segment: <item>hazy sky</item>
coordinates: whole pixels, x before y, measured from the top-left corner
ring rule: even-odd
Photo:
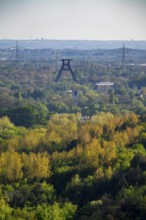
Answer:
[[[80,39],[103,40],[146,40],[146,0],[0,0],[0,38],[27,39],[45,38],[46,39]]]

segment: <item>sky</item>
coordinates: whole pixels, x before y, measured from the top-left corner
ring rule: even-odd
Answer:
[[[146,40],[146,0],[0,0],[0,39],[42,39],[40,38],[49,39],[61,39],[84,40]]]

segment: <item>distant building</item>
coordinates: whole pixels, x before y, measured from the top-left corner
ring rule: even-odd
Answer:
[[[77,100],[78,98],[78,92],[75,88],[73,91],[72,89],[72,96],[73,100]]]
[[[64,93],[67,95],[71,96],[72,98],[72,100],[77,100],[79,95],[78,92],[78,90],[76,89],[72,89],[74,90],[68,90]]]
[[[107,92],[111,89],[113,88],[114,83],[110,82],[98,82],[100,83],[95,83],[94,88],[93,89],[99,92]]]

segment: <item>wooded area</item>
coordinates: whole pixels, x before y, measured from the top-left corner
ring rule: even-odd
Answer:
[[[42,50],[34,51],[32,50],[29,55],[31,59],[32,54],[37,54],[39,60],[28,60],[8,60],[0,62],[0,116],[8,116],[14,124],[29,127],[35,124],[44,124],[53,113],[82,113],[82,115],[91,116],[100,112],[111,112],[115,114],[131,111],[139,115],[146,114],[146,66],[141,63],[146,57],[144,52],[129,50],[127,64],[125,64],[125,70],[123,71],[121,66],[121,50],[111,51],[106,54],[107,52],[103,50],[94,55],[96,51],[88,51],[87,57],[80,55],[85,53],[85,51],[80,51],[79,56],[75,56],[71,64],[78,83],[75,83],[72,79],[70,72],[63,72],[61,79],[57,84],[54,79],[57,77],[60,63],[57,64],[54,53],[56,52],[52,50],[52,59],[48,60],[41,60],[42,53],[44,55],[43,59],[48,59],[47,56],[50,50],[46,51],[46,53]],[[114,84],[112,88],[106,89],[102,92],[95,89],[96,82],[111,82]],[[77,91],[78,96],[75,101],[72,95],[73,91]],[[61,53],[66,53],[70,58],[73,52],[64,50],[66,51]],[[130,64],[139,53],[139,56],[134,64]],[[114,61],[115,56],[120,57],[117,61]],[[100,53],[103,53],[101,61]],[[111,59],[113,60],[111,64]]]
[[[14,56],[13,51],[1,50],[0,57],[0,219],[5,220],[110,220],[144,220],[146,215],[146,66],[141,63],[145,60],[146,54],[144,50],[133,50],[127,49],[127,62],[123,69],[121,65],[121,49],[113,50],[92,50],[88,51],[76,50],[60,50],[61,57],[64,53],[69,57],[73,59],[71,64],[78,82],[74,82],[70,74],[65,71],[57,84],[55,80],[59,66],[56,57],[56,50],[44,49],[33,50],[19,51],[20,59]],[[113,87],[100,91],[95,88],[96,82],[113,82]],[[75,90],[76,97],[73,96]]]
[[[0,119],[0,183],[0,219],[28,219],[26,220],[36,219],[44,220],[49,219],[90,219],[144,219],[146,214],[146,193],[145,195],[146,187],[145,185],[146,181],[146,118],[143,116],[140,117],[133,113],[127,113],[122,115],[116,116],[111,113],[102,113],[92,116],[90,119],[83,121],[80,113],[76,114],[54,114],[50,119],[45,126],[36,126],[33,128],[16,127],[6,116]]]

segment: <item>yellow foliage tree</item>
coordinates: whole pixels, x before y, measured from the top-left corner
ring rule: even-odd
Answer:
[[[9,151],[2,153],[1,153],[0,157],[0,161],[1,173],[8,179],[12,181],[14,181],[22,178],[23,175],[22,168],[23,165],[21,159],[20,154],[16,152],[13,150],[9,150]]]
[[[22,158],[24,166],[24,175],[29,178],[46,178],[50,176],[51,174],[51,172],[49,164],[50,162],[49,157],[48,155],[44,153],[40,153],[36,154],[31,152],[29,155],[27,155],[24,153],[22,154]]]
[[[15,126],[14,125],[7,116],[3,116],[5,117],[0,118],[0,130],[3,130],[7,128],[14,128]]]
[[[99,162],[99,155],[102,154],[102,149],[100,145],[98,140],[96,139],[92,139],[92,140],[88,145],[87,143],[82,153],[81,160],[81,166],[91,168],[96,168],[98,166]]]

